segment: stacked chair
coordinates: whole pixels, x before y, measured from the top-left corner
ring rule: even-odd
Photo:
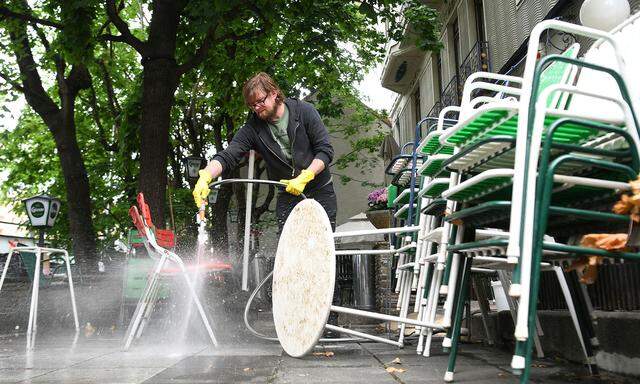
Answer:
[[[603,223],[613,228],[629,225],[629,216],[611,213],[610,208],[620,192],[631,189],[627,181],[637,178],[640,169],[637,106],[640,101],[640,75],[629,70],[640,65],[640,55],[632,47],[640,33],[640,16],[636,14],[609,33],[551,19],[538,24],[532,31],[522,78],[481,72],[470,75],[465,84],[460,107],[446,107],[436,119],[428,118],[417,124],[415,140],[403,149],[412,148],[411,153],[403,154],[392,161],[386,172],[394,176],[389,192],[389,205],[394,213],[394,226],[419,227],[409,236],[393,237],[395,290],[399,295],[397,308],[405,318],[410,310],[417,312],[418,320],[435,324],[437,312],[443,315],[437,323],[447,330],[442,346],[450,352],[445,381],[452,381],[465,303],[468,299],[469,281],[473,273],[497,273],[510,297],[515,326],[516,349],[511,364],[522,382],[528,382],[533,344],[542,355],[537,337],[542,333],[535,317],[541,270],[552,271],[557,278],[568,307],[587,365],[595,372],[595,350],[597,344],[588,311],[588,299],[581,291],[571,294],[560,265],[582,255],[591,255],[638,260],[639,254],[628,252],[610,252],[561,242],[577,233],[583,233]],[[551,31],[570,33],[588,41],[584,47],[574,43],[560,54],[537,58],[540,38]],[[433,329],[418,327],[418,353],[428,357]],[[425,122],[427,127],[423,138],[421,127]],[[445,299],[442,308],[438,307],[442,295]],[[402,343],[404,325],[399,336]]]

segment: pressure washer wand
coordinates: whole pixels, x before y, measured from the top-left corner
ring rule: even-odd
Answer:
[[[206,244],[208,240],[208,236],[206,230],[206,226],[205,209],[206,205],[204,202],[200,207],[199,211],[196,215],[196,222],[198,226],[197,246],[196,255],[196,265],[199,265],[203,261],[205,250]]]

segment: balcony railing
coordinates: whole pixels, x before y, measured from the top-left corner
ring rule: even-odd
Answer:
[[[458,76],[454,75],[447,85],[444,87],[440,96],[440,100],[443,106],[443,107],[455,105],[459,105],[461,97],[460,87],[459,86],[460,84],[458,80]]]
[[[426,116],[437,117],[441,110],[448,106],[455,105],[459,105],[465,81],[473,73],[479,71],[490,71],[490,63],[488,53],[488,42],[484,41],[478,41],[468,54],[459,68],[457,74],[453,76],[442,90],[439,100],[433,106]]]
[[[459,80],[462,87],[466,80],[472,73],[480,71],[490,71],[488,56],[488,42],[484,41],[478,41],[471,50],[461,65],[458,72]]]

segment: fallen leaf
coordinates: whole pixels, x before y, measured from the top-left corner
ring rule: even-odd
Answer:
[[[402,373],[406,371],[406,369],[400,368],[391,367],[387,367],[386,370],[389,373]]]
[[[84,328],[84,333],[85,337],[89,338],[90,337],[96,332],[96,328],[94,326],[93,327],[89,321]]]
[[[313,355],[315,356],[319,356],[330,357],[334,356],[334,352],[330,351],[325,351],[327,352],[314,352]]]
[[[392,361],[390,362],[393,364],[402,364],[400,359],[401,358],[397,357]]]
[[[547,366],[543,364],[532,364],[531,366],[535,368],[547,368]]]
[[[243,371],[246,372],[250,371],[252,369],[250,368],[246,367],[248,368],[244,368]]]

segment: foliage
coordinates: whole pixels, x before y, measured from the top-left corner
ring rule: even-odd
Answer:
[[[443,47],[439,40],[440,34],[440,25],[437,11],[419,0],[410,0],[404,13],[405,18],[410,27],[416,34],[416,46],[424,51],[432,51],[437,52]]]
[[[314,101],[333,134],[348,138],[352,151],[335,162],[333,171],[337,173],[349,164],[359,166],[365,176],[376,163],[378,149],[388,127],[380,121],[383,115],[362,105],[353,87],[370,68],[382,60],[388,37],[376,26],[388,21],[391,36],[397,36],[402,28],[397,24],[400,0],[377,0],[354,2],[340,0],[258,1],[247,3],[222,1],[192,0],[181,10],[176,36],[175,63],[188,63],[205,43],[209,44],[203,59],[179,77],[170,116],[168,176],[171,185],[166,195],[171,199],[177,236],[191,242],[193,210],[189,187],[181,174],[183,157],[194,154],[209,156],[223,147],[248,117],[240,92],[244,81],[259,70],[271,73],[287,95],[297,97],[314,93]],[[7,6],[51,23],[29,22],[29,37],[45,91],[56,103],[60,102],[60,83],[56,77],[62,60],[67,64],[61,71],[67,77],[73,65],[85,65],[91,76],[91,87],[81,91],[75,103],[76,136],[85,164],[91,188],[91,215],[98,240],[103,248],[110,246],[115,238],[122,238],[130,226],[127,211],[138,189],[142,115],[145,102],[142,90],[143,69],[139,52],[120,38],[113,22],[108,22],[104,0],[61,1],[47,0],[29,3],[16,0],[7,2]],[[64,179],[55,143],[43,120],[30,108],[25,108],[15,131],[0,130],[0,159],[8,180],[0,185],[0,201],[13,203],[20,212],[19,199],[44,191],[66,200]],[[152,1],[133,0],[118,3],[118,15],[128,26],[132,36],[144,43],[150,38],[150,24],[156,16]],[[0,51],[10,59],[0,62],[0,97],[3,101],[16,100],[21,80],[6,31],[14,19],[0,19]],[[417,1],[403,14],[428,42],[437,31],[431,9]],[[66,247],[70,238],[67,213],[64,207],[50,236]],[[344,112],[349,118],[339,125],[332,125]],[[272,215],[267,211],[263,221],[270,224]]]

